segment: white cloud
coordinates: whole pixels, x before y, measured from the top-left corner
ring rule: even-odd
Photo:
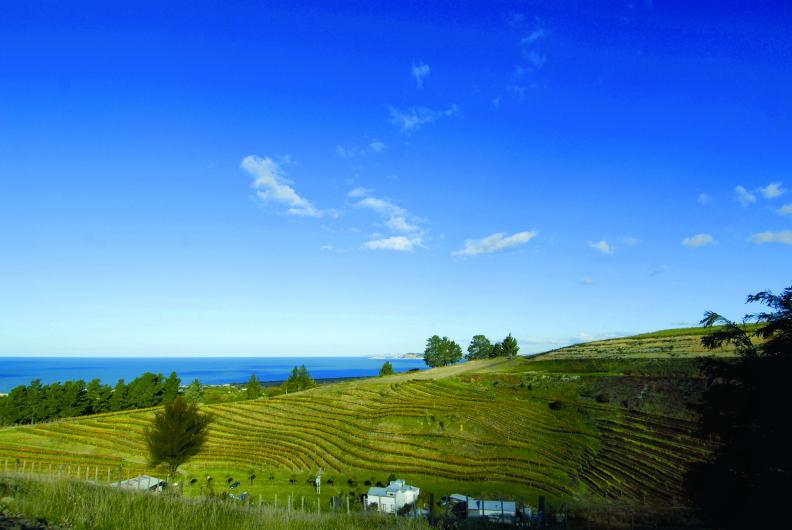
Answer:
[[[347,159],[351,159],[368,155],[373,153],[377,154],[383,152],[386,147],[384,143],[378,140],[373,140],[367,145],[363,147],[356,145],[343,146],[339,145],[335,148],[337,153],[341,158]]]
[[[451,254],[455,256],[472,256],[482,254],[499,252],[515,246],[525,244],[536,236],[538,232],[534,230],[532,231],[523,231],[507,236],[503,233],[496,233],[481,239],[470,239],[466,240],[463,248]]]
[[[636,238],[637,237],[627,236],[629,237],[624,237],[622,240],[623,244],[629,246],[634,246],[640,243],[640,239]]]
[[[348,196],[353,198],[364,197],[374,191],[374,190],[361,187],[357,187],[348,192]]]
[[[496,97],[491,100],[492,105],[497,109],[501,108],[500,107],[501,101],[499,97]]]
[[[758,190],[764,197],[766,199],[773,199],[778,197],[782,195],[787,191],[782,186],[782,182],[774,182],[764,187],[760,187]]]
[[[752,193],[748,191],[745,187],[739,185],[735,187],[735,197],[738,202],[744,207],[745,207],[756,202],[756,196]]]
[[[697,202],[702,205],[706,205],[710,204],[711,200],[711,198],[707,193],[701,192],[697,198]]]
[[[788,245],[792,245],[792,230],[785,230],[783,231],[767,231],[753,234],[750,239],[753,243],[759,244],[776,243]]]
[[[419,227],[420,220],[411,215],[407,210],[389,201],[368,195],[370,190],[364,190],[361,188],[357,188],[349,194],[363,190],[364,195],[354,195],[364,197],[354,205],[357,207],[371,209],[380,215],[383,219],[385,226],[394,232],[407,234],[408,233],[413,234],[413,238],[420,237],[424,234],[420,225]]]
[[[302,197],[290,186],[291,182],[287,178],[280,165],[268,157],[262,158],[252,155],[244,157],[240,167],[255,177],[251,186],[256,190],[256,196],[265,201],[274,201],[288,206],[287,215],[319,217],[324,213],[315,208],[310,201]],[[284,163],[289,163],[287,158]]]
[[[611,246],[604,240],[597,242],[588,242],[588,246],[593,249],[597,250],[602,253],[608,255],[613,254],[613,250]]]
[[[430,124],[444,117],[449,117],[457,114],[459,109],[457,105],[452,105],[445,110],[435,110],[424,107],[412,107],[405,110],[401,110],[390,107],[390,119],[391,123],[398,126],[402,132],[407,133],[419,129],[425,125]]]
[[[411,68],[411,75],[415,80],[418,88],[421,89],[423,86],[424,79],[430,75],[431,70],[429,66],[422,61],[417,64],[413,64]]]
[[[530,50],[525,54],[525,58],[530,62],[535,69],[541,69],[545,64],[547,60],[546,55],[539,52],[535,50]]]
[[[792,215],[792,203],[784,205],[777,209],[777,213],[781,215]]]
[[[419,237],[394,236],[386,238],[378,239],[368,241],[362,246],[366,249],[375,250],[413,251],[415,247],[419,247],[422,246],[422,239]]]
[[[532,31],[527,35],[521,39],[521,44],[526,45],[530,45],[543,38],[545,35],[544,28],[538,27]]]
[[[709,234],[701,233],[682,240],[683,245],[689,248],[696,248],[700,247],[714,244],[715,242],[714,238]]]

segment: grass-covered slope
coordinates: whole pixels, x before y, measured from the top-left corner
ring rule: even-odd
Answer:
[[[626,337],[595,341],[572,345],[538,355],[546,359],[608,359],[631,358],[684,358],[706,356],[728,357],[734,355],[734,348],[731,344],[714,351],[706,350],[701,343],[701,338],[711,332],[714,328],[694,327],[670,329]],[[749,324],[750,328],[756,327]]]
[[[602,362],[605,354],[597,361],[544,358],[477,361],[440,369],[329,385],[296,394],[268,399],[202,407],[216,416],[206,448],[181,473],[198,479],[194,493],[208,474],[214,476],[217,490],[228,476],[243,480],[242,488],[273,503],[274,496],[316,499],[308,480],[321,467],[325,483],[320,504],[329,506],[331,494],[355,499],[368,489],[364,481],[385,482],[391,473],[421,487],[423,493],[503,496],[534,501],[538,494],[556,501],[583,503],[609,497],[628,502],[667,503],[681,497],[681,482],[687,463],[706,457],[707,447],[694,436],[695,424],[683,401],[694,398],[700,384],[689,361],[660,359],[660,369],[649,359],[635,360],[635,371]],[[20,459],[27,471],[68,474],[102,480],[117,476],[120,463],[125,477],[147,471],[142,433],[153,411],[140,410],[0,430],[0,469]],[[252,473],[258,476],[252,485],[243,479]]]

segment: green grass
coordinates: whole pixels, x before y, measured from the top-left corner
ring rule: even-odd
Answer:
[[[419,504],[426,505],[430,492],[437,498],[453,493],[494,498],[526,499],[532,505],[541,494],[550,502],[581,506],[608,499],[662,506],[680,497],[685,466],[706,457],[707,447],[694,436],[696,425],[686,402],[696,397],[702,383],[694,356],[673,357],[665,354],[681,337],[650,339],[649,351],[638,357],[612,355],[602,342],[588,344],[586,353],[580,357],[550,354],[537,357],[478,361],[428,371],[326,385],[300,393],[268,399],[203,406],[216,417],[205,449],[180,471],[183,483],[195,477],[196,484],[184,492],[197,497],[210,474],[217,492],[229,477],[242,482],[241,489],[271,505],[288,497],[317,499],[308,481],[320,468],[325,472],[320,507],[329,510],[331,496],[355,498],[369,489],[365,481],[386,483],[391,473],[423,489]],[[142,434],[153,413],[150,409],[63,420],[56,423],[0,429],[0,470],[19,459],[39,474],[86,478],[96,478],[117,480],[120,466],[124,479],[142,472],[162,476],[164,472],[147,466]],[[257,476],[252,485],[245,480],[251,473]]]
[[[75,529],[110,530],[150,530],[154,528],[161,530],[203,529],[210,530],[242,530],[268,528],[291,530],[380,529],[389,528],[417,530],[430,528],[426,520],[398,518],[371,513],[358,513],[346,515],[345,511],[317,514],[315,510],[288,510],[284,507],[249,505],[217,498],[182,497],[177,495],[122,492],[115,489],[72,480],[44,480],[0,475],[0,510],[44,519],[53,524]]]

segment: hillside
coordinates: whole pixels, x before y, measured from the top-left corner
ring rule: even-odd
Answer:
[[[554,503],[582,504],[608,499],[662,506],[682,498],[681,481],[687,463],[707,457],[708,447],[694,436],[696,423],[685,402],[696,399],[702,383],[689,357],[693,350],[691,335],[634,337],[571,347],[537,357],[478,361],[433,370],[328,385],[288,396],[202,407],[216,416],[206,449],[181,471],[185,478],[197,478],[191,492],[196,494],[211,474],[218,489],[228,477],[244,481],[241,487],[269,503],[304,497],[315,504],[316,494],[308,482],[320,467],[324,472],[321,506],[329,506],[332,494],[356,499],[367,490],[366,481],[385,483],[391,472],[422,488],[424,502],[430,492],[438,498],[453,493],[523,498],[532,503],[541,494]],[[145,464],[142,432],[152,415],[152,410],[138,410],[0,430],[0,469],[13,469],[17,458],[26,471],[116,480],[121,465],[124,478],[143,472],[162,475]],[[615,363],[611,360],[628,347],[641,354]],[[678,348],[690,348],[685,359],[668,358]],[[251,474],[258,476],[251,485],[246,479]]]
[[[712,330],[711,328],[695,327],[693,328],[676,328],[626,337],[587,342],[572,345],[543,353],[536,356],[546,359],[589,359],[650,358],[664,358],[668,359],[698,357],[705,355],[710,356],[726,357],[734,355],[734,348],[731,344],[714,351],[705,350],[701,343],[701,338]],[[748,327],[753,328],[753,324]]]

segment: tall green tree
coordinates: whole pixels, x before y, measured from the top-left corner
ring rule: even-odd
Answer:
[[[490,358],[494,358],[499,357],[503,355],[503,346],[502,342],[496,342],[493,346],[489,356]]]
[[[162,464],[167,465],[169,481],[173,481],[179,467],[200,452],[206,440],[212,419],[210,415],[200,412],[195,404],[188,403],[182,396],[177,396],[172,402],[165,404],[164,409],[155,413],[152,423],[144,432],[144,437],[148,453],[149,462],[153,467]]]
[[[258,399],[262,393],[261,386],[255,374],[251,374],[246,386],[245,390],[247,399]]]
[[[168,378],[163,382],[162,389],[162,403],[171,403],[179,394],[179,390],[181,382],[175,372],[171,372]]]
[[[392,363],[391,365],[390,361],[385,361],[379,372],[379,376],[381,377],[391,375],[394,373]]]
[[[198,379],[194,379],[191,383],[186,389],[184,395],[186,400],[191,403],[198,403],[203,401],[203,387]]]
[[[315,382],[311,377],[307,369],[304,365],[296,366],[293,369],[285,384],[287,392],[293,392],[305,390],[316,386]]]
[[[472,360],[485,359],[489,358],[492,351],[493,346],[488,338],[483,335],[474,335],[467,349],[466,360]]]
[[[502,347],[502,355],[508,357],[513,357],[517,355],[519,351],[519,347],[517,342],[510,333],[501,343]]]
[[[124,379],[119,379],[114,388],[110,400],[110,411],[119,411],[124,410],[128,407],[127,388]]]
[[[446,366],[457,362],[462,359],[462,351],[460,346],[455,342],[446,337],[441,337],[434,335],[428,339],[424,353],[424,359],[426,364],[431,367]]]
[[[734,322],[712,311],[705,312],[701,325],[712,328],[712,332],[701,339],[707,349],[716,349],[726,344],[735,345],[738,359],[706,358],[701,362],[708,377],[708,386],[701,403],[695,406],[701,416],[701,436],[716,442],[716,448],[708,460],[691,466],[685,478],[685,488],[691,498],[723,528],[770,528],[783,517],[789,491],[792,491],[792,455],[787,434],[790,405],[789,376],[792,371],[792,287],[788,287],[779,295],[764,291],[747,297],[747,303],[759,303],[767,306],[767,310],[744,316],[742,323]]]

